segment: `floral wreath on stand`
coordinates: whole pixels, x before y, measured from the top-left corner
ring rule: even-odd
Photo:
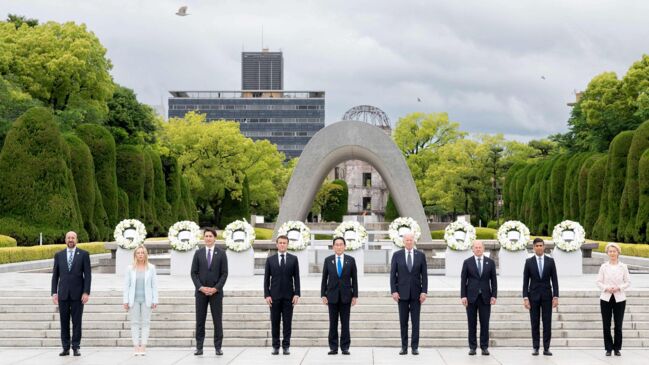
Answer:
[[[553,241],[556,247],[565,252],[571,252],[579,250],[585,242],[585,229],[577,222],[565,220],[555,226],[552,235]]]
[[[530,231],[523,222],[511,220],[506,222],[500,226],[497,235],[498,241],[503,249],[510,251],[518,251],[525,250],[530,239]]]
[[[223,235],[226,248],[233,251],[238,252],[246,251],[251,248],[254,242],[256,235],[253,227],[245,220],[236,220],[226,226]]]
[[[416,220],[410,217],[399,217],[390,224],[388,233],[390,238],[397,247],[404,247],[403,238],[404,233],[414,233],[414,241],[417,242],[421,235],[421,230],[419,225]],[[409,232],[404,231],[408,230]]]
[[[197,247],[200,240],[200,228],[195,222],[189,221],[180,221],[177,222],[169,228],[168,237],[172,249],[179,251],[190,251]]]
[[[293,251],[301,251],[306,249],[309,245],[311,241],[311,234],[310,230],[303,222],[299,221],[287,221],[281,225],[278,231],[278,235],[284,235],[290,238],[289,239],[288,250]],[[296,234],[292,234],[291,231],[296,232]]]
[[[135,219],[125,219],[118,223],[114,231],[114,238],[117,244],[121,248],[130,250],[136,248],[144,242],[147,234],[146,229],[143,223]]]
[[[358,222],[354,221],[347,221],[341,223],[334,231],[334,238],[340,237],[344,238],[346,242],[346,251],[351,251],[363,248],[368,241],[368,234],[366,230],[363,225]]]
[[[476,230],[470,223],[462,220],[463,221],[456,221],[449,224],[445,229],[444,239],[450,249],[457,251],[464,251],[469,249],[476,238]]]

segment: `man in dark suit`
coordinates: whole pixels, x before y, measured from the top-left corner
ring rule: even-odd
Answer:
[[[408,340],[408,320],[410,316],[412,324],[411,347],[412,355],[418,355],[420,314],[421,305],[426,300],[428,287],[427,276],[427,265],[425,255],[422,251],[414,249],[414,235],[410,233],[403,235],[404,249],[397,251],[393,254],[391,264],[390,285],[392,297],[398,304],[401,335],[401,350],[399,354],[403,355],[407,354]]]
[[[464,261],[461,273],[461,302],[465,307],[467,312],[468,326],[468,341],[470,350],[468,355],[475,355],[477,346],[477,321],[479,313],[480,325],[480,347],[483,355],[489,355],[488,347],[489,343],[489,324],[491,309],[491,305],[496,304],[497,292],[497,277],[495,261],[483,255],[484,251],[484,246],[483,241],[473,241],[472,249],[474,256],[468,258]]]
[[[338,323],[339,317],[341,323],[340,346],[343,355],[350,355],[349,348],[351,343],[349,326],[351,306],[355,305],[357,301],[358,293],[357,270],[355,261],[353,257],[344,254],[346,243],[343,237],[336,237],[333,241],[333,247],[335,254],[328,257],[324,260],[321,288],[321,295],[323,303],[328,306],[329,312],[329,333],[328,337],[330,350],[327,354],[332,355],[337,354],[339,345],[338,328]]]
[[[276,240],[276,245],[278,253],[267,258],[265,266],[264,283],[264,296],[267,303],[270,307],[271,317],[271,324],[273,355],[279,355],[280,339],[280,321],[283,321],[283,337],[282,346],[284,355],[289,355],[293,309],[293,306],[297,305],[300,295],[300,280],[298,258],[294,255],[287,253],[289,238],[284,235],[279,235]]]
[[[544,349],[543,354],[547,356],[553,356],[550,351],[552,308],[558,307],[559,301],[559,290],[557,273],[555,264],[553,258],[544,255],[544,241],[540,238],[536,238],[533,242],[533,247],[535,255],[527,259],[524,268],[523,289],[524,305],[530,312],[533,347],[534,348],[533,355],[538,357],[539,351],[539,341],[540,319],[542,316],[543,324],[543,345]]]
[[[224,355],[221,349],[223,337],[222,317],[223,303],[223,287],[226,281],[228,274],[228,265],[225,251],[215,246],[216,232],[213,228],[206,228],[204,231],[204,237],[205,247],[198,249],[195,253],[192,264],[191,271],[191,277],[196,289],[195,296],[196,322],[196,350],[194,355],[203,355],[203,344],[205,336],[205,323],[207,315],[207,307],[210,306],[214,328],[214,343],[216,355]]]
[[[89,299],[91,284],[91,267],[89,253],[77,247],[77,234],[72,231],[66,233],[65,240],[67,248],[57,253],[54,258],[54,262],[51,289],[52,299],[55,305],[58,305],[60,317],[61,337],[63,350],[58,356],[68,356],[71,346],[75,357],[80,355],[80,345],[82,330],[82,320],[83,308]],[[72,341],[70,341],[70,320],[72,320],[73,328]]]

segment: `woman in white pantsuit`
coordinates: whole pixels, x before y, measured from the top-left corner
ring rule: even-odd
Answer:
[[[158,301],[157,282],[155,266],[148,262],[148,253],[144,245],[139,245],[134,251],[134,256],[133,263],[129,268],[125,274],[124,282],[123,305],[125,309],[129,311],[130,317],[132,338],[134,347],[135,355],[146,355],[145,349],[149,335],[151,311],[157,307]]]

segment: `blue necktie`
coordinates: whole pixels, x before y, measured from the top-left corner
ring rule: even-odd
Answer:
[[[342,267],[341,258],[342,257],[338,256],[337,267],[337,272],[339,279],[342,275]]]
[[[73,255],[74,251],[72,249],[70,252],[69,250],[68,263],[68,269],[70,272],[72,264],[73,260]]]
[[[538,258],[539,275],[541,277],[542,277],[543,269],[543,265],[542,258]]]

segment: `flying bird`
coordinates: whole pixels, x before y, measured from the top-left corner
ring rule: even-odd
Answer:
[[[188,7],[187,6],[183,6],[179,8],[176,14],[176,15],[181,16],[185,16],[190,15],[187,11]]]
[[[421,102],[421,100],[418,96],[417,101],[420,102]]]
[[[543,74],[541,77],[541,79],[546,80],[546,78]]]

